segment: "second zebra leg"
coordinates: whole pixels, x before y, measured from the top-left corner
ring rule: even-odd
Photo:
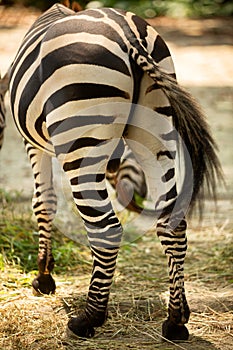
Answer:
[[[168,319],[163,323],[162,334],[164,338],[175,341],[178,340],[187,340],[189,336],[189,333],[185,325],[189,321],[190,311],[185,297],[184,280],[184,261],[187,249],[186,226],[186,220],[183,218],[175,222],[179,222],[177,226],[170,225],[170,218],[163,217],[158,220],[157,227],[157,234],[160,239],[162,245],[165,253],[168,259],[170,290],[170,296],[168,308]]]
[[[51,157],[42,151],[25,142],[26,150],[32,167],[34,178],[34,194],[32,202],[33,210],[37,220],[39,231],[39,247],[37,263],[39,271],[37,277],[33,280],[32,284],[34,291],[38,294],[47,294],[54,293],[56,288],[55,282],[51,275],[51,273],[54,267],[54,260],[52,252],[51,239],[51,232],[52,224],[56,211],[57,202],[53,187],[52,162]]]
[[[95,136],[104,140],[94,147],[92,138],[86,138],[85,151],[80,147],[66,154],[58,154],[58,159],[62,162],[63,168],[69,178],[72,190],[74,201],[83,220],[87,233],[92,255],[93,265],[92,273],[86,305],[83,310],[79,310],[77,316],[70,318],[68,325],[68,329],[78,336],[88,338],[93,336],[95,332],[95,328],[102,326],[107,317],[107,306],[118,253],[122,235],[122,227],[113,209],[106,185],[106,170],[109,158],[116,147],[117,137],[114,140],[114,136],[115,129],[112,128],[113,137],[109,136],[109,131],[107,127],[105,133],[110,139],[103,139],[105,128],[103,127],[96,131]]]

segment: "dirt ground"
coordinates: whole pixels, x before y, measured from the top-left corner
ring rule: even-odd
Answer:
[[[111,297],[110,312],[117,320],[115,324],[111,317],[104,329],[91,341],[74,341],[63,337],[67,316],[64,311],[64,303],[75,303],[77,298],[84,295],[87,289],[88,279],[87,274],[79,274],[78,281],[73,277],[66,278],[57,275],[58,287],[56,296],[38,298],[32,297],[30,288],[21,286],[17,289],[8,287],[8,277],[2,271],[0,279],[5,287],[0,294],[1,329],[0,348],[4,350],[19,349],[136,349],[151,349],[228,350],[233,349],[233,276],[232,258],[226,266],[226,274],[218,275],[217,264],[213,266],[213,256],[219,256],[221,249],[227,247],[232,251],[233,237],[232,225],[233,221],[233,98],[233,67],[232,60],[233,54],[232,19],[204,19],[200,20],[159,18],[150,21],[167,42],[173,56],[179,82],[190,90],[199,101],[205,110],[215,138],[219,146],[219,154],[226,178],[227,190],[219,188],[218,212],[214,212],[212,203],[208,201],[201,228],[195,219],[191,222],[188,235],[189,243],[186,271],[186,286],[188,299],[192,310],[192,315],[188,326],[191,334],[190,341],[176,344],[162,343],[159,339],[161,321],[165,316],[165,303],[167,299],[166,268],[159,262],[150,260],[156,255],[163,260],[158,243],[154,244],[150,234],[145,235],[139,247],[130,248],[132,255],[127,257],[127,244],[123,247]],[[32,190],[32,181],[31,170],[26,157],[20,137],[15,129],[9,111],[4,147],[0,155],[0,187],[7,191],[19,191],[29,207]],[[4,74],[13,58],[23,36],[37,15],[33,12],[2,12],[0,14],[0,71]],[[74,215],[64,212],[66,205],[66,194],[62,193],[56,226],[63,232],[69,222],[74,220]],[[147,223],[132,219],[130,223],[138,232],[142,227],[147,227]],[[162,278],[158,280],[143,280],[143,275],[152,275],[154,270]],[[225,263],[220,256],[219,265]],[[156,298],[153,290],[156,281]],[[145,319],[148,314],[151,322]],[[130,274],[130,284],[127,278]]]

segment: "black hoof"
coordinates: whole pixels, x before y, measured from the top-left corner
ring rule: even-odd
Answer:
[[[177,341],[188,340],[189,336],[189,333],[187,328],[183,325],[177,325],[173,323],[169,320],[166,320],[163,324],[162,329],[162,333],[163,337],[169,340],[173,341]]]
[[[90,325],[90,323],[85,313],[83,312],[77,317],[73,317],[69,320],[68,325],[68,329],[77,336],[79,337],[86,338],[91,338],[94,336],[95,332],[94,327]]]
[[[68,325],[68,330],[70,331],[77,336],[84,338],[90,338],[94,336],[96,327],[100,327],[103,325],[107,318],[107,311],[105,312],[98,312],[94,313],[89,317],[87,317],[87,315],[85,311],[81,311],[79,315],[77,317],[73,317],[69,320]]]
[[[39,295],[44,294],[54,294],[56,289],[55,281],[54,280],[50,274],[43,274],[39,273],[37,277],[33,280],[32,284],[35,294]]]

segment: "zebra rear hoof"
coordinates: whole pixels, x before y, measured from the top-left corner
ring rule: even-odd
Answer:
[[[163,337],[169,340],[174,341],[188,340],[189,336],[189,333],[187,328],[183,325],[177,325],[170,321],[171,320],[167,320],[163,323],[162,328],[162,333]]]
[[[67,335],[70,337],[79,336],[77,337],[87,338],[91,338],[95,335],[95,331],[93,326],[91,325],[85,313],[83,312],[77,317],[73,317],[69,320],[68,324]]]
[[[39,273],[37,277],[34,279],[32,283],[33,291],[35,295],[48,294],[54,294],[56,289],[56,285],[54,280],[50,274],[45,274]]]
[[[98,312],[94,313],[93,311],[92,316],[88,317],[84,309],[83,311],[81,311],[79,315],[75,317],[71,317],[68,323],[68,332],[66,333],[72,332],[70,336],[76,336],[84,338],[92,338],[95,334],[95,330],[94,328],[102,326],[107,318],[107,311],[105,312]]]

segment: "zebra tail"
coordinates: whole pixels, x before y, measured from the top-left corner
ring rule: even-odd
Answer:
[[[174,126],[187,148],[193,169],[193,191],[189,211],[190,214],[197,203],[200,216],[202,215],[204,200],[208,195],[216,201],[216,191],[217,183],[224,184],[224,178],[220,162],[216,153],[218,150],[217,146],[211,134],[206,118],[199,105],[192,95],[179,85],[175,79],[161,69],[151,56],[147,52],[147,58],[145,55],[145,49],[142,55],[148,59],[145,65],[145,60],[135,59],[138,64],[154,81],[157,87],[161,88],[167,97],[173,110],[173,120]],[[190,186],[190,174],[187,165],[187,157],[185,157],[185,174],[184,185],[182,190],[185,197],[186,185]],[[141,55],[139,51],[137,58],[140,58]],[[141,51],[142,54],[142,46]]]

